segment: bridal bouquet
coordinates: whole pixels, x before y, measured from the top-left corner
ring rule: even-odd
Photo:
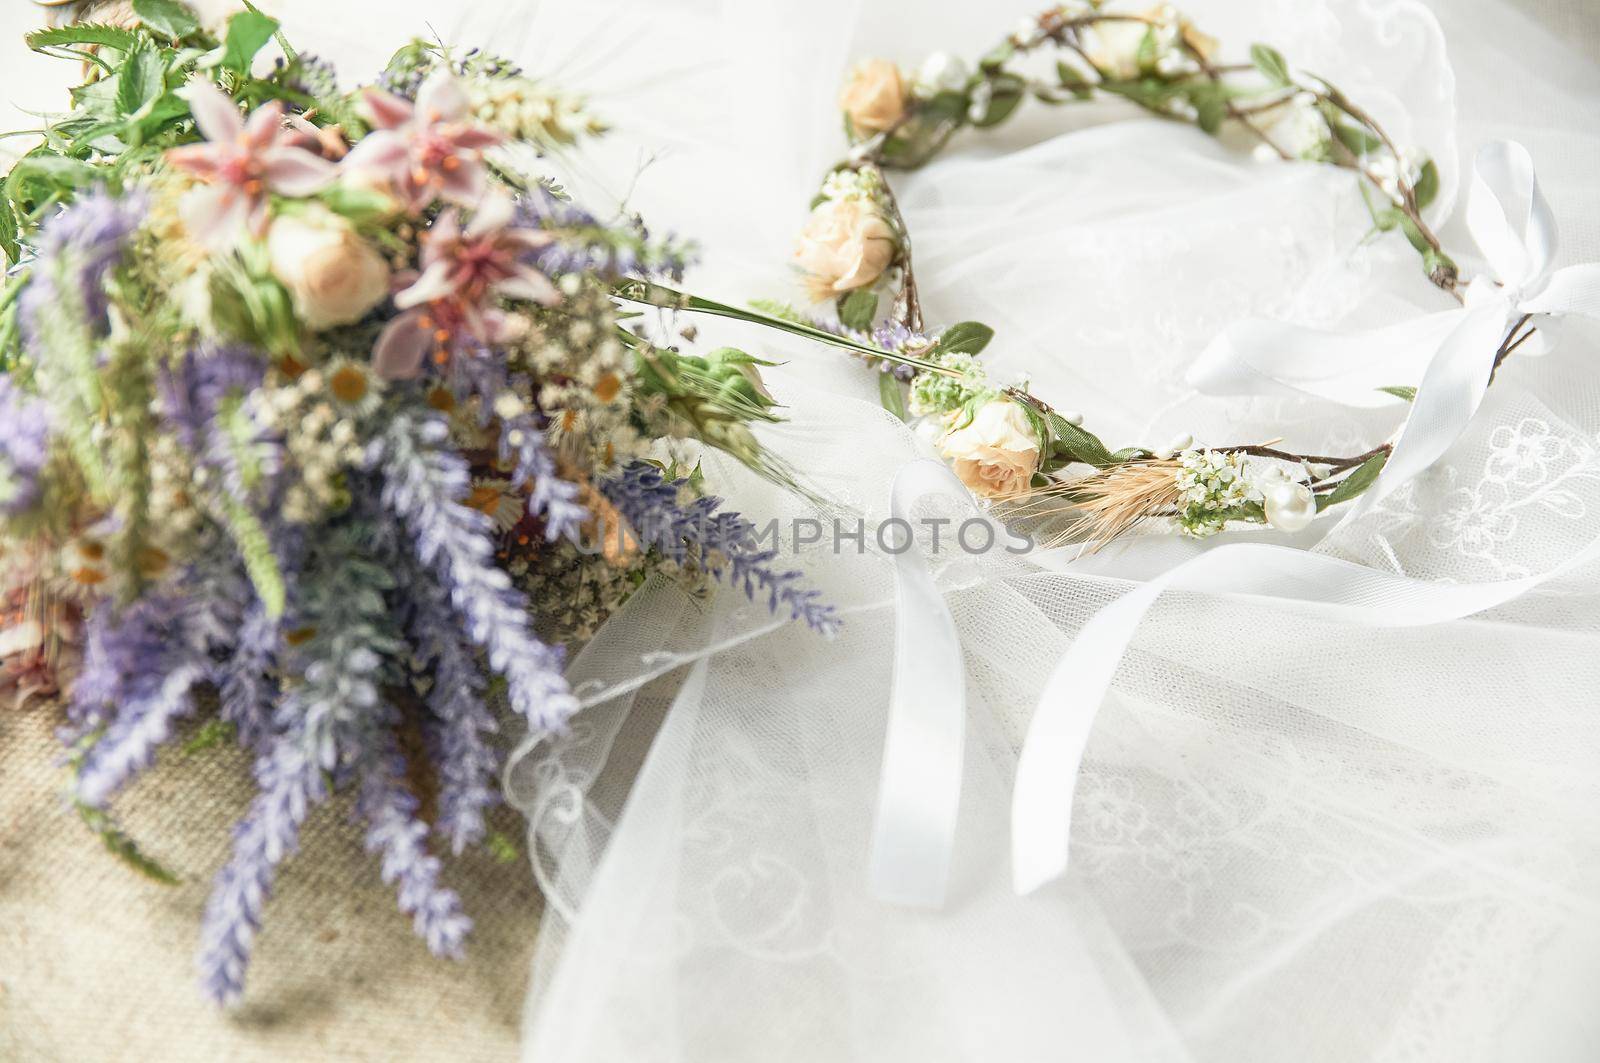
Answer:
[[[535,729],[559,729],[579,706],[562,675],[563,646],[587,637],[649,573],[719,578],[826,635],[837,619],[704,488],[693,464],[678,472],[679,439],[714,447],[791,486],[791,475],[763,451],[750,427],[778,419],[754,358],[728,347],[697,356],[646,341],[612,299],[623,279],[678,278],[691,252],[632,217],[597,217],[537,173],[537,157],[602,130],[581,103],[486,55],[415,42],[400,50],[376,84],[341,92],[328,65],[291,49],[274,20],[250,8],[213,33],[176,0],[135,0],[120,19],[39,30],[30,46],[80,63],[86,77],[2,183],[0,246],[10,266],[0,298],[0,525],[7,604],[5,675],[23,693],[63,694],[75,803],[112,848],[157,878],[166,873],[117,828],[106,806],[174,737],[182,719],[203,717],[196,741],[234,740],[252,753],[258,789],[206,909],[199,966],[208,993],[236,999],[278,864],[294,851],[307,810],[346,788],[400,906],[435,953],[456,955],[471,925],[434,852],[483,844],[503,752],[494,740],[501,706]]]

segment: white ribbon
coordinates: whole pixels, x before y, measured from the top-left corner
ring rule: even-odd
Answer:
[[[1329,609],[1348,619],[1377,626],[1416,626],[1460,618],[1513,599],[1544,581],[1600,556],[1600,538],[1563,564],[1536,577],[1480,584],[1440,584],[1384,573],[1324,556],[1278,546],[1243,544],[1221,547],[1188,561],[1127,594],[1092,618],[1053,670],[1031,722],[1021,754],[1013,799],[1013,871],[1016,890],[1028,893],[1061,874],[1067,867],[1072,804],[1077,774],[1096,715],[1137,627],[1152,603],[1167,589],[1260,596]],[[1509,322],[1517,315],[1571,313],[1600,316],[1600,266],[1576,266],[1556,272],[1552,269],[1557,240],[1553,216],[1538,189],[1529,155],[1522,146],[1502,141],[1483,148],[1476,162],[1467,222],[1500,282],[1475,282],[1466,308],[1451,312],[1447,330],[1425,366],[1406,424],[1379,478],[1350,509],[1344,520],[1354,519],[1438,460],[1460,437],[1484,397],[1493,362]],[[1231,365],[1229,378],[1240,385],[1307,390],[1308,373],[1294,374],[1294,355],[1255,348]],[[1290,350],[1305,334],[1283,327],[1274,340]],[[1374,339],[1370,333],[1345,339],[1354,358]],[[1235,332],[1232,349],[1239,352],[1239,337],[1261,337],[1271,329]],[[1323,333],[1321,355],[1339,347]],[[1348,379],[1326,393],[1350,388]]]
[[[870,876],[873,893],[886,901],[936,908],[944,902],[953,851],[962,778],[966,710],[964,664],[954,620],[912,535],[895,558],[896,620],[893,680],[872,845]],[[919,502],[931,496],[949,498],[964,508],[971,508],[969,492],[944,464],[929,458],[904,465],[891,487],[891,516],[909,533]]]
[[[1573,313],[1600,316],[1600,266],[1585,265],[1553,270],[1558,240],[1554,217],[1537,184],[1531,158],[1523,145],[1499,140],[1483,147],[1476,158],[1466,213],[1467,225],[1491,272],[1466,287],[1465,305],[1377,329],[1347,333],[1330,332],[1259,319],[1244,320],[1228,328],[1209,345],[1187,372],[1190,384],[1205,394],[1225,395],[1317,396],[1350,406],[1375,407],[1398,401],[1380,387],[1418,384],[1444,343],[1472,316],[1504,315],[1503,325],[1524,313],[1539,316]],[[1523,354],[1544,351],[1550,322],[1540,322],[1541,334],[1518,350]]]
[[[1407,421],[1378,480],[1351,506],[1344,520],[1356,518],[1442,457],[1463,433],[1485,395],[1493,362],[1509,323],[1519,316],[1571,313],[1600,318],[1600,264],[1552,270],[1557,241],[1553,216],[1539,191],[1528,152],[1516,143],[1486,145],[1477,157],[1466,219],[1497,280],[1475,280],[1463,307],[1382,329],[1341,335],[1258,321],[1237,325],[1205,353],[1191,377],[1199,387],[1222,394],[1313,394],[1354,405],[1378,405],[1383,384],[1419,382]],[[1165,589],[1257,596],[1331,611],[1352,621],[1387,627],[1424,625],[1467,616],[1513,599],[1542,582],[1600,556],[1600,539],[1552,571],[1524,579],[1478,584],[1439,584],[1386,573],[1282,545],[1232,544],[1207,551],[1137,587],[1093,617],[1052,671],[1032,719],[1021,754],[1013,799],[1013,875],[1018,892],[1032,891],[1066,870],[1075,781],[1096,715],[1142,618]],[[897,556],[896,658],[871,865],[873,891],[889,901],[937,906],[946,893],[959,801],[965,722],[965,685],[955,625],[921,556],[911,549]],[[940,463],[920,460],[904,468],[892,488],[893,515],[907,520],[915,501],[929,494],[965,491]]]

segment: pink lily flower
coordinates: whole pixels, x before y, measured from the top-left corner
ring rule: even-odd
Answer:
[[[418,213],[439,198],[465,207],[477,203],[487,188],[487,176],[482,159],[483,150],[503,141],[499,133],[471,121],[469,98],[457,79],[442,69],[429,76],[419,89],[415,103],[383,90],[367,89],[361,103],[362,114],[375,128],[350,151],[343,164],[387,179],[411,212]]]
[[[497,190],[484,196],[470,222],[463,229],[457,208],[445,208],[422,237],[421,272],[413,271],[398,278],[405,286],[394,295],[394,305],[403,312],[385,326],[372,355],[376,373],[387,380],[415,378],[429,352],[440,365],[448,361],[452,347],[465,337],[491,347],[516,337],[520,322],[494,305],[498,298],[529,301],[550,307],[560,301],[559,293],[547,277],[525,261],[528,252],[547,245],[554,237],[540,230],[513,226],[514,205],[509,195]]]
[[[284,106],[275,100],[258,108],[246,120],[231,99],[207,79],[195,78],[180,91],[189,104],[197,126],[207,142],[169,149],[165,157],[174,167],[197,177],[204,183],[187,194],[179,211],[193,237],[213,250],[231,245],[244,230],[258,237],[264,235],[268,222],[268,192],[296,198],[314,194],[336,177],[334,164],[296,145],[296,136],[284,126]]]

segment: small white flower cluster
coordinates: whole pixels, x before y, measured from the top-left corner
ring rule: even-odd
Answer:
[[[961,373],[958,378],[932,372],[918,372],[911,382],[909,405],[910,411],[919,416],[937,416],[947,414],[962,406],[988,387],[986,371],[977,358],[970,354],[956,352],[933,356],[933,360],[946,367]]]
[[[335,379],[336,374],[353,374],[352,365],[342,365],[327,373],[311,368],[291,382],[264,387],[251,396],[251,415],[262,428],[284,438],[285,458],[300,472],[284,494],[282,517],[293,523],[310,523],[328,511],[348,504],[348,495],[344,480],[344,470],[361,463],[363,451],[354,417],[357,408],[373,398],[377,381],[367,374],[362,382],[365,389],[359,396],[350,382]]]
[[[1217,451],[1209,449],[1188,449],[1177,456],[1179,468],[1176,474],[1179,512],[1176,519],[1181,533],[1196,538],[1203,538],[1221,531],[1231,511],[1250,503],[1261,503],[1262,494],[1249,478],[1244,453],[1240,451]]]
[[[1327,122],[1317,107],[1316,97],[1309,93],[1299,93],[1274,110],[1275,119],[1267,132],[1273,141],[1292,157],[1303,161],[1326,162],[1331,159],[1333,146],[1332,136]],[[1279,157],[1276,151],[1264,143],[1254,149],[1255,158],[1262,161],[1276,161]]]
[[[1154,22],[1150,29],[1154,40],[1155,56],[1154,64],[1157,72],[1166,78],[1198,72],[1201,67],[1184,43],[1185,34],[1190,28],[1186,19],[1170,4],[1162,4],[1149,13]]]
[[[546,146],[564,146],[574,144],[580,137],[597,135],[605,131],[605,126],[586,110],[585,101],[580,97],[550,90],[527,78],[504,78],[476,79],[469,83],[469,96],[472,112],[481,121],[495,128],[513,140],[527,141]]]
[[[1399,155],[1386,151],[1367,160],[1367,172],[1383,193],[1393,202],[1399,205],[1404,203],[1404,189],[1414,187],[1420,178],[1425,157],[1408,149],[1401,149]]]
[[[618,336],[614,303],[593,285],[584,283],[577,275],[568,274],[559,281],[564,297],[560,311],[541,314],[526,340],[526,360],[540,382],[537,404],[548,420],[548,438],[568,456],[584,455],[583,466],[603,469],[648,450],[648,443],[630,419],[630,354]]]
[[[154,538],[168,552],[176,555],[185,552],[181,545],[200,529],[200,515],[194,505],[190,489],[193,482],[194,468],[189,454],[171,433],[155,433],[147,441],[150,481],[148,524]]]
[[[874,170],[862,169],[839,168],[827,174],[822,183],[820,192],[823,197],[832,201],[865,200],[875,200],[880,192],[879,181]]]

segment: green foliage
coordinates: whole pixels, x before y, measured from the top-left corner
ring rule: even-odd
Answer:
[[[236,734],[236,728],[234,724],[219,717],[214,717],[200,726],[195,732],[181,747],[181,752],[186,756],[233,744]]]
[[[1359,466],[1340,482],[1330,494],[1318,498],[1318,507],[1319,511],[1357,497],[1375,482],[1389,456],[1389,452],[1385,451],[1373,456]]]
[[[300,348],[299,327],[289,294],[271,272],[264,247],[258,243],[244,243],[231,258],[216,261],[209,283],[212,323],[220,333],[261,347],[280,357],[295,354]]]
[[[30,49],[46,54],[59,54],[65,48],[73,58],[83,58],[83,54],[69,51],[75,46],[88,46],[108,48],[118,51],[126,51],[145,38],[137,31],[107,24],[83,22],[37,30],[25,35],[24,41]]]
[[[926,357],[933,358],[940,355],[957,354],[965,354],[976,355],[985,349],[994,336],[994,329],[975,320],[955,323],[942,331],[931,348],[926,353]]]
[[[1252,45],[1249,53],[1252,64],[1270,81],[1276,86],[1286,88],[1294,84],[1287,62],[1280,52],[1264,44],[1258,43]]]
[[[1412,386],[1387,386],[1376,389],[1382,392],[1394,396],[1408,402],[1414,401],[1417,392],[1417,388]]]
[[[1081,427],[1073,424],[1053,411],[1046,411],[1043,416],[1048,432],[1048,443],[1046,450],[1051,460],[1059,465],[1078,462],[1098,467],[1104,467],[1115,464],[1119,461],[1105,446],[1099,438]]]
[[[977,128],[989,128],[1000,124],[1011,116],[1026,95],[1026,84],[1021,77],[1008,73],[1001,72],[992,75],[987,79],[990,90],[988,101],[980,113],[970,119]]]
[[[892,373],[879,371],[878,376],[879,399],[883,407],[902,421],[909,420],[905,397],[905,390],[902,384]]]
[[[137,844],[106,811],[83,803],[74,797],[72,803],[81,820],[101,841],[107,850],[137,873],[155,882],[165,885],[178,885],[182,881],[178,876],[144,853]],[[88,751],[102,733],[98,731],[87,736],[74,747],[66,762],[75,779],[81,770]]]
[[[267,43],[272,40],[279,28],[278,21],[250,8],[237,14],[228,20],[219,61],[221,67],[243,77],[248,75],[254,58]]]
[[[21,255],[19,232],[16,215],[9,198],[0,198],[0,256],[4,257],[0,265],[7,267],[20,261]]]
[[[1061,86],[1079,100],[1090,100],[1093,95],[1093,85],[1084,78],[1080,72],[1067,63],[1058,61],[1056,65],[1057,76]]]
[[[175,0],[133,0],[133,10],[143,24],[158,33],[176,40],[198,33],[201,28],[200,20],[186,5]]]
[[[518,860],[521,854],[515,842],[503,833],[496,831],[486,836],[484,844],[495,860],[503,864],[509,864]]]
[[[1424,163],[1413,191],[1418,210],[1426,209],[1436,199],[1440,185],[1440,177],[1438,168],[1434,160],[1430,159]]]
[[[108,851],[140,875],[162,885],[173,886],[181,884],[181,878],[157,861],[145,854],[131,837],[105,811],[77,802],[73,803],[82,821],[97,836]]]
[[[837,299],[836,308],[840,321],[847,327],[859,332],[867,332],[872,329],[878,305],[878,296],[873,290],[862,288],[851,292]]]

